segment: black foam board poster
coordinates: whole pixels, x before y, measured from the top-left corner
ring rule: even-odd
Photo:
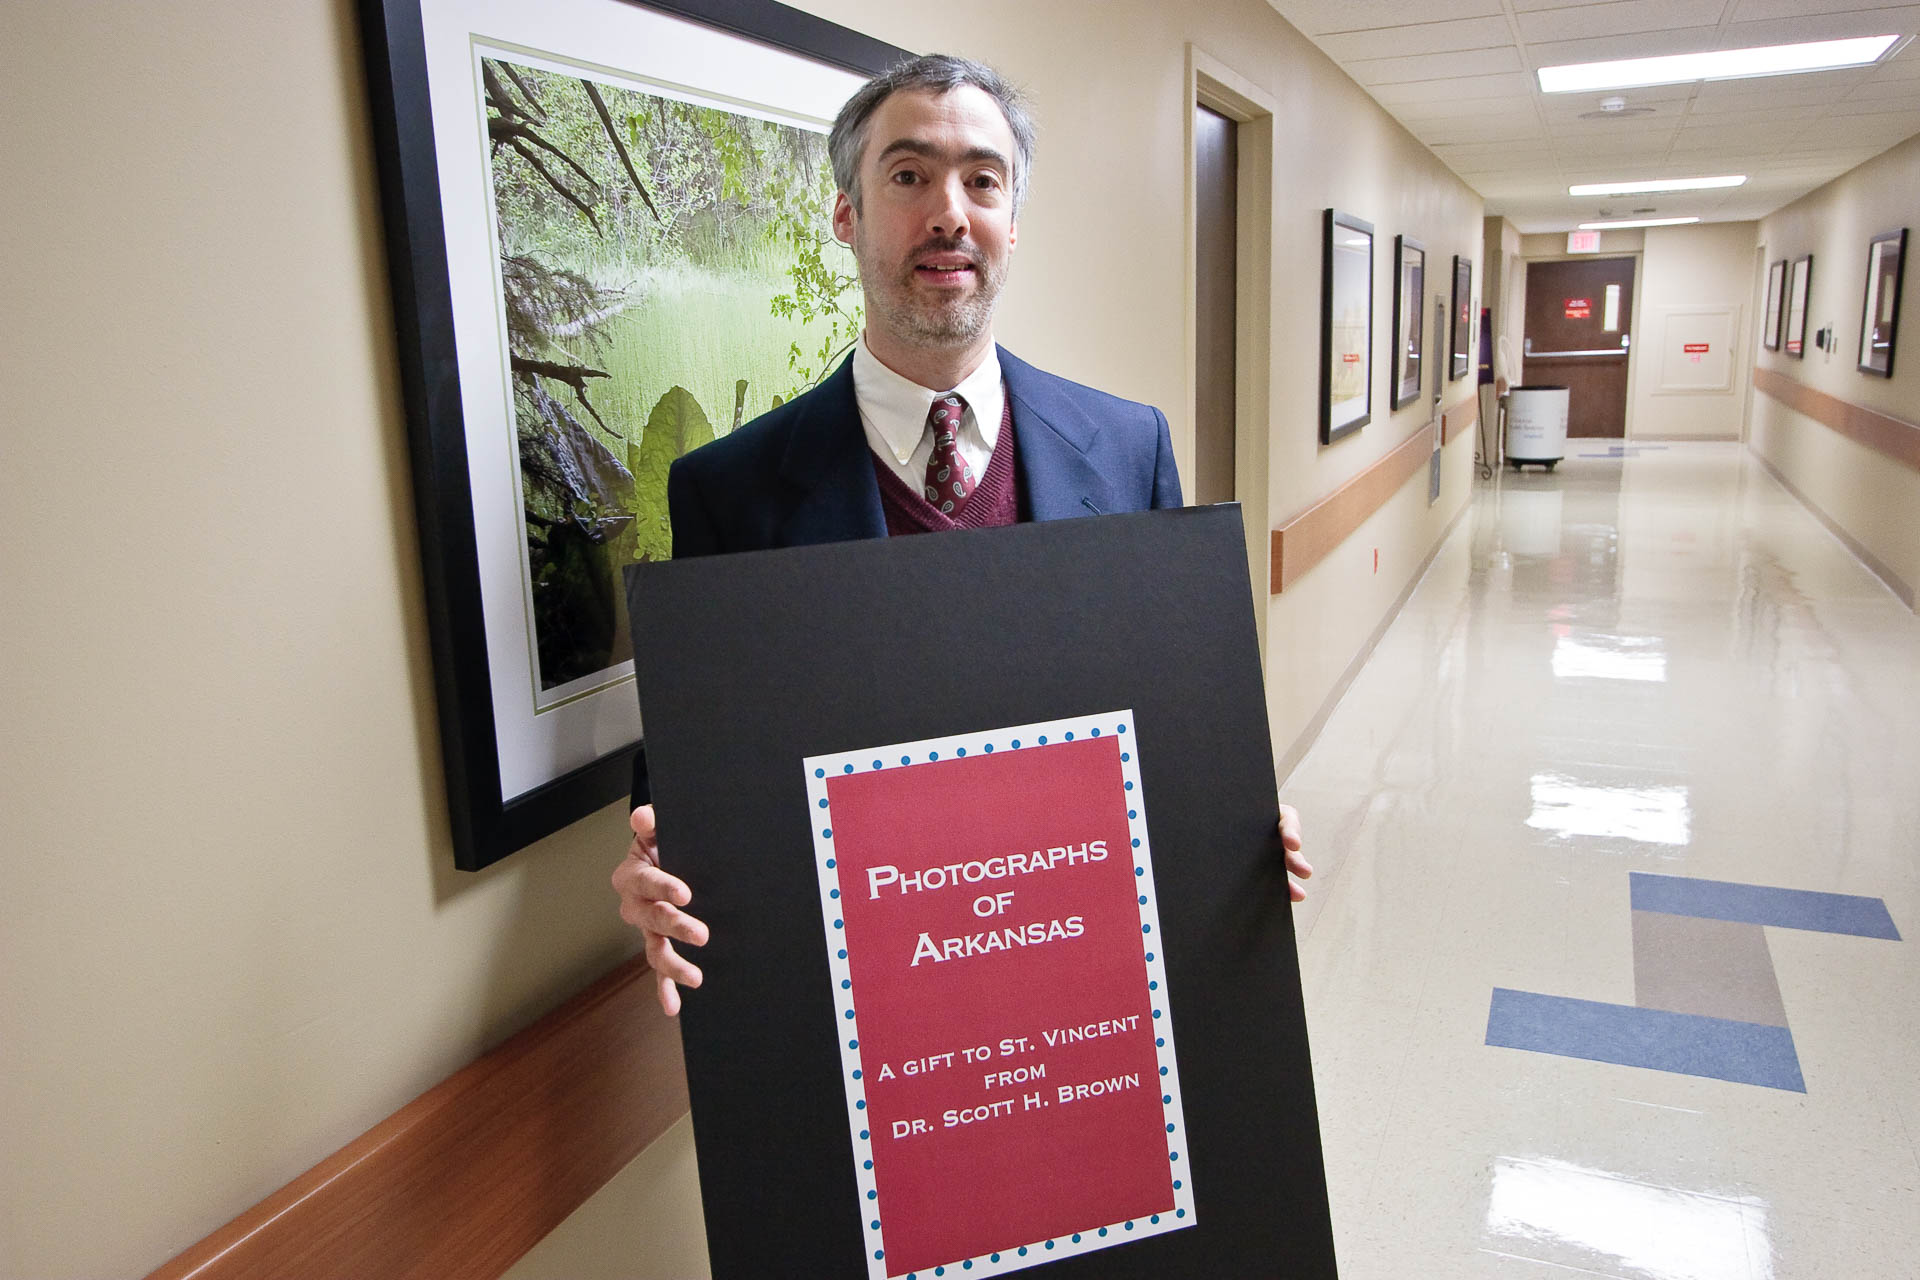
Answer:
[[[638,679],[664,865],[689,883],[713,941],[695,954],[706,983],[685,995],[682,1024],[711,1264],[716,1278],[989,1276],[1023,1270],[1045,1278],[1333,1277],[1335,1270],[1290,907],[1274,825],[1275,787],[1239,511],[1224,505],[669,562],[628,572]]]

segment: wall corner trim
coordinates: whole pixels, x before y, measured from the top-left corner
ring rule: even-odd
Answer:
[[[493,1276],[503,1273],[689,1109],[678,1028],[659,1011],[645,956],[634,956],[523,1031],[419,1096],[326,1159],[151,1273],[147,1280],[359,1280],[388,1276]]]

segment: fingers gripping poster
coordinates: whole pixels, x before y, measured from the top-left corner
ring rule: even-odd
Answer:
[[[1126,711],[807,758],[805,771],[860,1213],[870,1280],[964,1273],[990,1276],[1195,1225],[1194,1200],[1134,725]]]

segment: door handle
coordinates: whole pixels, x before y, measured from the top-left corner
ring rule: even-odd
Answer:
[[[1625,349],[1606,349],[1554,351],[1536,351],[1529,349],[1528,356],[1534,359],[1578,357],[1618,356],[1627,354]]]

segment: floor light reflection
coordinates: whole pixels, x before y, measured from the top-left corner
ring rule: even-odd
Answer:
[[[1667,678],[1667,658],[1657,638],[1604,635],[1590,635],[1578,640],[1564,635],[1557,638],[1552,658],[1553,675],[1558,679],[1594,678],[1654,682],[1664,682]]]
[[[1674,845],[1690,844],[1690,795],[1685,786],[1599,786],[1580,783],[1560,774],[1535,774],[1531,780],[1533,810],[1527,821],[1528,826],[1569,836],[1620,837],[1647,843]]]
[[[1650,1184],[1561,1161],[1502,1157],[1494,1161],[1486,1230],[1504,1250],[1559,1265],[1588,1263],[1649,1280],[1768,1280],[1773,1276],[1765,1203],[1752,1198],[1728,1198]]]

